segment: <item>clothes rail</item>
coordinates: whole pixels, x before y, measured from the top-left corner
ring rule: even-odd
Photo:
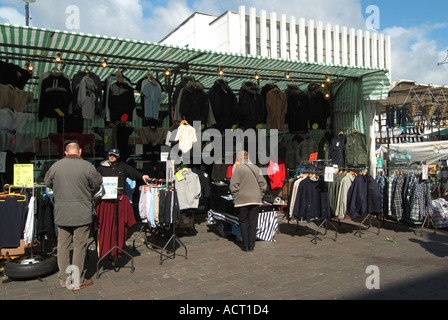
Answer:
[[[118,251],[125,254],[126,255],[130,258],[131,262],[131,272],[132,274],[135,270],[134,263],[134,259],[132,255],[126,251],[121,248],[118,243],[118,226],[119,222],[118,215],[118,199],[120,195],[118,192],[120,188],[117,187],[117,196],[115,199],[115,245],[98,260],[97,265],[97,273],[96,278],[98,279],[100,276],[99,270],[100,262],[107,257],[108,258],[110,259],[110,254],[113,250],[114,252],[114,257],[113,261],[111,261],[113,268],[115,272],[118,272],[120,268],[118,265]]]
[[[370,204],[369,183],[370,177],[369,171],[369,167],[346,167],[342,168],[339,168],[338,171],[345,171],[352,174],[359,175],[364,175],[368,178],[366,179],[367,185],[366,191],[367,205],[367,213],[363,220],[358,224],[358,230],[354,233],[361,238],[363,231],[364,227],[366,231],[372,227],[372,221],[376,221],[378,230],[377,235],[379,235],[381,230],[379,221],[377,217],[370,212]],[[338,219],[338,224],[340,225],[342,224],[342,220]],[[366,221],[368,223],[366,226]]]
[[[170,224],[172,227],[172,233],[169,239],[163,247],[158,246],[150,242],[145,239],[145,245],[151,250],[155,251],[160,255],[160,259],[159,263],[162,264],[165,260],[170,259],[175,259],[176,256],[181,256],[187,258],[187,248],[183,242],[179,239],[176,233],[176,220],[173,214],[174,210],[170,210]],[[149,180],[147,186],[142,186],[141,188],[161,187],[167,190],[171,190],[175,192],[174,185],[172,182],[167,183],[166,179],[156,179],[154,178]],[[177,244],[185,249],[185,254],[179,254],[176,252],[178,248],[176,245]],[[142,227],[140,234],[145,228],[145,236],[146,234],[147,227],[150,227],[150,221],[147,221]],[[175,197],[178,195],[174,194],[171,196]],[[173,199],[172,205],[174,205],[174,197]]]
[[[311,241],[312,243],[317,244],[317,239],[321,240],[319,235],[326,236],[329,228],[329,227],[333,229],[335,233],[333,240],[336,241],[337,237],[338,230],[335,224],[330,221],[328,217],[324,218],[316,218],[311,221],[321,220],[321,222],[318,226],[314,231],[314,236]],[[305,170],[296,180],[293,184],[299,180],[299,177],[316,177],[321,178],[325,173],[321,170]],[[299,218],[296,221],[296,231],[298,231],[300,226],[299,223]],[[294,203],[290,203],[289,210],[291,210],[291,205],[294,205]],[[325,230],[322,232],[318,231],[323,228]],[[330,207],[328,204],[328,210]],[[288,226],[289,224],[289,218],[288,220]]]

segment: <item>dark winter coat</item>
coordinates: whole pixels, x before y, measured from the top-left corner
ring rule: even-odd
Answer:
[[[345,153],[346,135],[344,134],[339,134],[332,139],[330,143],[329,158],[330,159],[331,159],[333,164],[337,164],[339,168],[344,168],[345,166]]]
[[[203,124],[208,123],[209,116],[210,104],[209,97],[205,91],[205,87],[198,81],[189,81],[183,88],[180,103],[179,111],[183,118],[192,126],[194,121],[199,121]]]
[[[290,132],[308,133],[308,123],[309,115],[308,104],[308,100],[307,96],[303,91],[299,89],[297,85],[289,85],[285,91],[287,98],[287,103],[288,105],[285,123],[287,124]]]
[[[379,190],[378,184],[375,179],[370,176],[364,175],[358,175],[354,180],[351,185],[347,194],[347,203],[348,213],[351,219],[355,219],[361,215],[369,213],[372,214],[379,214],[381,211],[381,196]]]
[[[327,120],[330,115],[330,106],[328,100],[324,99],[324,95],[317,84],[313,83],[308,86],[309,112],[309,123],[312,128],[314,124],[318,124],[318,129],[326,129],[327,124]]]
[[[217,79],[208,94],[213,113],[216,121],[214,127],[222,132],[226,129],[231,129],[233,125],[237,124],[238,114],[238,104],[236,96],[232,90],[229,86],[227,82],[222,79]]]
[[[109,86],[109,90],[108,101],[108,105],[110,113],[110,121],[113,122],[120,121],[122,116],[122,115],[126,114],[128,117],[128,121],[132,121],[133,115],[133,110],[135,109],[136,105],[134,94],[134,89],[129,85],[125,82],[118,82],[118,81]]]
[[[45,118],[43,117],[52,118],[62,117],[55,109],[59,109],[64,115],[68,114],[69,105],[71,104],[72,100],[72,94],[70,80],[61,74],[59,75],[52,74],[45,78],[42,82],[40,92],[40,98],[38,110],[38,117],[40,122]]]
[[[284,131],[285,117],[288,107],[286,94],[279,89],[278,88],[274,88],[267,93],[266,98],[267,125],[267,130],[273,129],[277,129],[280,131]]]
[[[330,217],[330,205],[328,192],[326,182],[320,179],[312,179],[308,177],[301,181],[297,190],[296,201],[292,215],[297,219],[300,220],[304,219],[308,221],[316,218],[319,219],[325,219]]]
[[[264,123],[264,119],[266,118],[266,109],[265,104],[263,100],[259,86],[249,81],[242,84],[239,93],[239,126],[245,129],[251,128],[255,129],[258,124]]]

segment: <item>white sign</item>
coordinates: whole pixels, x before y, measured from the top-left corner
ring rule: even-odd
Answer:
[[[169,152],[161,152],[160,155],[161,156],[160,161],[162,162],[166,162],[168,160]]]
[[[117,198],[118,184],[118,177],[103,177],[103,186],[105,191],[105,195],[101,198],[104,199],[115,199]]]
[[[324,181],[329,182],[333,182],[334,180],[334,168],[332,167],[325,167],[325,174]]]

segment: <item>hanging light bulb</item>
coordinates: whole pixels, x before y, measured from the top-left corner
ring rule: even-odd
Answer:
[[[169,69],[165,69],[165,70],[164,74],[166,78],[170,78],[171,76],[171,70]]]
[[[324,94],[324,98],[327,100],[328,100],[332,97],[331,96],[329,92],[327,92]]]
[[[55,59],[55,63],[59,64],[63,63],[63,60],[61,56],[61,53],[57,53]]]
[[[259,79],[260,81],[260,75],[256,72],[254,75],[254,79],[258,81]]]
[[[285,74],[285,80],[289,81],[290,79],[291,81],[291,76],[289,71],[286,71]]]
[[[101,67],[103,68],[107,68],[108,67],[108,63],[106,59],[103,59],[101,63],[100,64]]]
[[[29,61],[26,66],[28,72],[31,74],[34,72],[35,68],[32,64],[31,61]]]
[[[224,77],[224,72],[220,66],[218,68],[218,76],[222,78]]]

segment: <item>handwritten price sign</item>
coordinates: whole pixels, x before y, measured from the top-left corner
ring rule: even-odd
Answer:
[[[32,164],[14,164],[14,186],[23,187],[33,187],[34,183],[34,165]]]

